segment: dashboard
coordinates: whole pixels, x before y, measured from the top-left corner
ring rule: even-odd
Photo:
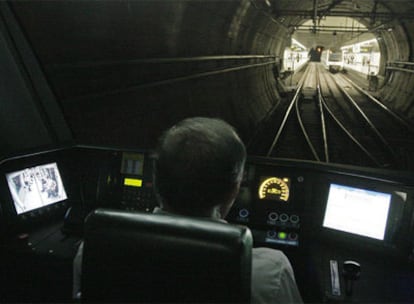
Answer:
[[[305,246],[318,241],[332,241],[336,244],[344,243],[351,246],[364,248],[371,247],[382,252],[407,251],[412,227],[413,189],[408,180],[404,184],[401,174],[393,179],[390,173],[372,170],[364,172],[351,167],[339,167],[312,163],[254,158],[249,158],[240,194],[230,214],[229,221],[247,224],[259,235],[256,242],[298,247]]]
[[[343,301],[341,297],[332,293],[331,270],[330,265],[350,259],[360,261],[366,269],[383,264],[386,259],[388,264],[379,275],[390,275],[390,281],[398,275],[398,269],[405,270],[405,281],[414,283],[414,220],[413,216],[414,196],[414,177],[411,173],[310,162],[259,157],[248,157],[239,194],[226,220],[231,223],[245,225],[252,230],[256,247],[268,247],[283,250],[291,261],[303,296],[306,301],[336,300]],[[22,235],[34,235],[37,230],[47,231],[37,238],[39,244],[52,234],[48,227],[56,227],[67,238],[78,240],[82,237],[83,220],[89,212],[99,207],[127,210],[133,212],[152,212],[157,205],[153,192],[151,151],[131,150],[84,146],[77,146],[68,148],[45,151],[8,159],[0,162],[0,236],[3,247],[12,248]],[[393,294],[388,299],[386,294],[360,296],[359,300],[382,300],[405,301],[414,294],[405,290],[402,284],[397,290],[393,282]],[[364,291],[383,288],[382,281],[365,287]],[[313,286],[311,293],[306,286]],[[385,293],[392,287],[384,287]],[[49,257],[51,249],[47,249]]]

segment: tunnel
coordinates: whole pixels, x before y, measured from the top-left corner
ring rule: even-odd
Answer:
[[[273,1],[269,0],[211,1],[140,1],[15,1],[1,3],[2,52],[8,74],[4,76],[4,104],[1,112],[3,125],[1,132],[7,144],[3,145],[0,152],[3,156],[34,147],[68,143],[127,146],[132,147],[152,147],[161,131],[182,118],[192,116],[212,116],[222,118],[236,126],[244,141],[249,142],[266,119],[282,98],[276,86],[277,73],[284,56],[284,51],[294,36],[309,48],[315,45],[328,46],[333,40],[342,45],[352,40],[349,33],[351,23],[359,24],[352,34],[355,42],[364,34],[377,39],[381,55],[378,77],[382,80],[379,96],[391,108],[412,122],[414,116],[411,62],[413,58],[412,32],[414,7],[411,1]],[[349,25],[344,32],[318,29],[318,23],[327,18],[347,18]]]

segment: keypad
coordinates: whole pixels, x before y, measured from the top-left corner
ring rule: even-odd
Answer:
[[[134,211],[141,211],[152,212],[156,205],[155,198],[152,187],[129,187],[127,186],[123,188],[123,198],[121,202],[121,208],[125,210]]]

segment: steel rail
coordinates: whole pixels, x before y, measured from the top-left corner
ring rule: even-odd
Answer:
[[[333,33],[331,32],[344,33],[367,33],[371,31],[367,30],[359,30],[335,29],[329,29],[319,28],[317,27],[316,29],[308,28],[297,28],[295,31],[295,32],[306,33],[304,32],[308,33],[313,30],[317,32],[326,32]]]
[[[253,68],[260,67],[277,63],[276,59],[268,62],[263,63],[251,64],[243,65],[231,68],[220,69],[212,71],[206,72],[197,73],[189,75],[183,76],[152,82],[140,84],[131,85],[125,88],[117,89],[109,91],[89,94],[63,99],[64,102],[71,102],[80,101],[88,99],[93,99],[116,95],[124,93],[128,93],[142,89],[159,86],[181,82],[200,78],[222,74],[232,72]]]
[[[324,146],[324,150],[325,162],[329,163],[330,161],[329,154],[328,137],[327,133],[326,124],[323,107],[322,101],[322,97],[319,84],[318,84],[317,88],[318,92],[318,104],[320,112],[321,119],[323,140]]]
[[[323,14],[325,16],[343,17],[364,18],[369,18],[373,17],[372,12],[359,12],[353,11],[355,12],[344,10],[338,10],[336,11],[331,11]],[[414,14],[411,12],[405,11],[407,12],[400,12],[396,13],[392,12],[376,12],[375,16],[377,20],[388,19],[414,19]],[[304,18],[314,19],[314,14],[313,10],[278,10],[275,14],[276,17],[291,16],[306,17]],[[318,18],[321,15],[321,14],[318,14]]]
[[[332,31],[339,29],[347,29],[352,30],[352,27],[348,26],[344,26],[326,25],[319,25],[318,24],[317,29],[328,29]],[[308,29],[306,30],[313,29],[313,25],[297,25],[295,28],[295,30],[304,29]],[[364,30],[365,32],[365,29]]]
[[[307,132],[300,114],[299,102],[300,98],[297,98],[295,105],[297,118],[303,134],[308,145],[315,159],[320,162],[321,161],[315,149],[314,145],[313,145]]]
[[[385,105],[379,100],[377,99],[355,83],[351,80],[345,77],[344,79],[348,81],[349,82],[362,93],[373,101],[387,113],[393,117],[395,119],[401,124],[405,126],[410,132],[414,134],[414,126],[412,125],[393,111]]]
[[[393,64],[408,65],[414,65],[414,62],[408,62],[398,61],[394,61],[389,63],[389,64]]]
[[[317,153],[315,148],[311,141],[308,133],[303,122],[300,112],[299,101],[300,103],[300,98],[297,98],[295,103],[296,115],[303,134],[308,145],[315,159],[320,162],[321,160],[318,154]],[[315,67],[316,66],[312,65],[312,71],[314,71]],[[308,74],[310,74],[310,69],[309,69]],[[310,68],[311,66],[308,67]]]
[[[60,64],[51,64],[46,66],[54,69],[65,68],[85,68],[98,67],[118,65],[129,65],[151,63],[164,63],[187,62],[194,62],[207,61],[218,60],[257,59],[278,58],[278,55],[256,55],[250,54],[248,55],[225,55],[203,56],[186,57],[156,58],[146,58],[126,60],[94,61],[87,61],[74,63]]]
[[[365,148],[363,144],[351,134],[348,130],[336,116],[325,100],[321,93],[320,97],[321,97],[320,101],[323,106],[327,111],[331,117],[336,123],[343,132],[348,136],[350,140],[354,142],[379,168],[380,167],[382,166],[381,162],[373,155],[369,151],[367,148]]]
[[[280,125],[276,134],[268,151],[266,155],[266,156],[270,156],[276,144],[280,138],[280,136],[286,124],[288,118],[293,107],[293,106],[298,98],[300,93],[309,68],[308,67],[306,71],[300,80],[294,96],[291,101],[285,114],[281,124]]]
[[[392,156],[396,161],[398,158],[395,152],[392,148],[388,141],[385,139],[369,118],[361,108],[356,102],[343,87],[339,84],[335,78],[333,78],[338,87],[341,91],[348,99],[361,115],[368,124],[373,132],[384,145],[388,151]]]
[[[320,81],[319,70],[316,74],[317,76],[316,81],[317,79],[317,87],[318,105],[320,113],[321,123],[322,132],[324,149],[325,162],[330,163],[329,154],[328,137],[327,133],[326,124],[323,107],[323,98],[320,86]]]
[[[385,68],[388,70],[394,71],[398,71],[410,73],[414,73],[414,70],[410,69],[396,67],[392,67],[388,66]]]
[[[329,107],[324,99],[322,98],[321,100],[322,104],[327,111],[330,115],[331,117],[337,124],[348,137],[366,154],[378,167],[381,167],[382,165],[363,145],[360,141],[353,136],[348,130],[340,121]]]

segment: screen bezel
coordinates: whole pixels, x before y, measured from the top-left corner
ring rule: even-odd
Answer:
[[[323,203],[322,213],[320,217],[319,224],[322,234],[322,238],[336,242],[339,240],[356,247],[362,246],[360,247],[370,246],[374,248],[392,248],[401,247],[402,241],[400,238],[403,234],[406,220],[405,215],[407,208],[409,208],[409,203],[407,198],[404,203],[401,198],[396,192],[405,192],[408,196],[410,191],[404,190],[404,187],[366,180],[355,180],[349,179],[347,180],[338,179],[326,181],[326,184],[324,193],[322,197]],[[332,184],[336,184],[354,188],[378,192],[391,194],[391,198],[386,226],[383,240],[382,240],[329,228],[323,226],[323,222],[326,212],[330,186]]]
[[[20,169],[5,173],[6,181],[11,198],[15,213],[19,216],[57,204],[67,200],[67,196],[61,173],[57,162],[49,162],[45,163],[32,166],[24,167]],[[23,174],[24,171],[34,175],[31,186],[35,189],[35,195],[38,196],[39,205],[25,210],[18,210],[17,193],[11,182],[12,179]],[[48,193],[42,193],[46,191],[43,183],[46,179],[41,173],[45,173],[45,171],[49,171],[52,168],[55,175],[55,179],[47,179],[53,183],[55,184],[56,196],[51,198]],[[42,204],[40,204],[42,200]]]
[[[387,229],[391,206],[392,193],[375,191],[358,187],[352,187],[336,183],[330,183],[326,203],[325,211],[323,217],[322,227],[346,233],[348,233],[381,241],[385,240],[385,234]],[[364,198],[371,198],[366,204],[378,204],[379,207],[382,207],[374,220],[373,214],[367,210],[358,210],[359,212],[352,212],[351,208],[359,208],[370,207],[361,205]],[[343,201],[339,207],[335,208],[334,196],[339,194],[342,196],[352,195],[354,198],[342,200],[339,196],[337,199]],[[371,221],[377,221],[377,230],[369,231],[369,227],[375,227]],[[354,226],[350,225],[353,219],[356,220]],[[378,197],[378,201],[372,201],[376,196]],[[333,214],[340,212],[342,214]],[[361,222],[366,220],[366,223]],[[345,206],[347,204],[350,206]]]

